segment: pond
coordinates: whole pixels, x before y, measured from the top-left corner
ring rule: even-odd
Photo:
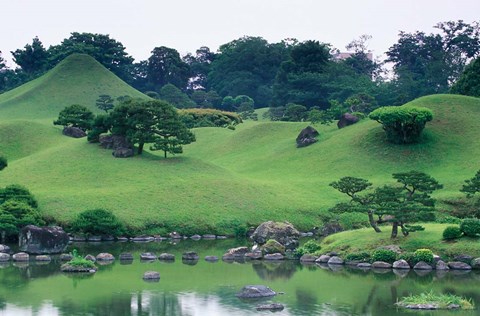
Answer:
[[[476,306],[480,306],[480,274],[474,271],[467,273],[428,273],[424,275],[409,270],[406,274],[395,273],[390,270],[377,272],[316,265],[305,265],[291,261],[279,262],[251,261],[243,263],[236,262],[230,263],[220,261],[212,263],[204,260],[207,255],[221,256],[228,248],[239,246],[239,241],[227,239],[213,241],[203,240],[199,241],[185,240],[175,245],[168,242],[134,243],[75,243],[69,249],[77,248],[80,254],[109,252],[118,257],[121,252],[131,252],[135,258],[133,262],[126,264],[117,260],[109,265],[101,265],[95,274],[87,276],[71,275],[60,272],[60,261],[56,258],[48,264],[30,262],[26,264],[10,263],[0,266],[0,315],[202,315],[271,315],[269,311],[261,312],[255,311],[259,301],[243,301],[234,296],[244,285],[261,284],[283,293],[265,302],[282,303],[286,308],[274,315],[446,315],[478,315],[478,311],[436,312],[416,312],[397,309],[393,304],[400,298],[407,295],[431,291],[438,293],[451,293],[472,299]],[[143,263],[139,258],[141,252],[169,252],[176,255],[176,260],[172,263],[156,261]],[[190,250],[197,251],[201,258],[194,266],[182,262],[181,253]],[[160,272],[161,278],[159,282],[146,282],[142,280],[143,273],[151,270]]]

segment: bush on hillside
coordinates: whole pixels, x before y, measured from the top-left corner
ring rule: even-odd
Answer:
[[[367,252],[355,252],[353,253],[346,254],[345,261],[359,261],[366,262],[370,259],[371,255]]]
[[[476,237],[480,235],[480,219],[472,218],[467,218],[462,221],[460,225],[460,229],[465,235],[466,236],[472,237]]]
[[[38,208],[38,202],[28,189],[21,185],[13,184],[9,185],[2,189],[0,189],[0,205],[10,200],[14,200],[26,203],[28,205],[33,208]]]
[[[187,128],[210,127],[222,127],[227,128],[242,123],[242,118],[238,114],[231,112],[222,111],[213,109],[186,109],[178,111],[181,120]]]
[[[388,249],[376,249],[372,254],[372,260],[373,262],[377,261],[381,261],[389,263],[391,263],[395,262],[397,254],[393,251]]]
[[[61,125],[65,127],[76,127],[81,129],[85,131],[91,127],[94,118],[94,114],[90,110],[84,106],[76,104],[65,107],[59,114],[58,119],[52,124],[57,125]]]
[[[387,141],[398,144],[405,144],[417,142],[427,122],[433,120],[433,115],[430,109],[419,107],[391,106],[389,107],[381,107],[370,113],[369,117],[374,120],[382,124],[387,136]]]
[[[476,97],[480,97],[480,58],[473,61],[468,65],[466,66],[464,71],[460,77],[451,88],[451,93],[458,94],[466,95]]]
[[[459,226],[449,226],[445,228],[442,235],[444,240],[452,240],[460,238],[462,236],[462,232]]]
[[[305,254],[314,254],[321,250],[321,246],[314,240],[309,240],[303,245],[295,250],[295,256],[300,257],[304,255]]]
[[[37,210],[25,202],[12,199],[7,201],[0,206],[0,230],[2,237],[2,243],[7,238],[15,239],[18,235],[21,228],[27,225],[35,225],[40,226],[45,224]]]
[[[414,263],[415,264],[421,261],[425,262],[429,264],[433,264],[434,260],[433,252],[429,249],[417,249],[414,253],[413,259]]]
[[[111,212],[106,210],[100,209],[95,209],[91,210],[84,211],[78,215],[71,225],[71,230],[76,233],[79,233],[87,235],[103,235],[118,236],[124,233],[124,227],[123,223],[119,221],[115,215]]]

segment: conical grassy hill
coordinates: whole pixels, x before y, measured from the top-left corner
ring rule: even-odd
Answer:
[[[479,168],[480,148],[478,138],[480,131],[480,99],[453,95],[438,95],[421,98],[409,104],[430,107],[434,113],[434,120],[428,124],[421,142],[415,145],[401,146],[386,143],[381,125],[367,119],[355,125],[339,130],[334,126],[316,126],[320,132],[319,143],[298,150],[295,146],[295,138],[306,123],[268,122],[246,122],[239,125],[235,131],[217,128],[202,128],[194,130],[198,142],[184,147],[184,154],[164,159],[161,153],[148,152],[130,159],[113,159],[110,151],[88,143],[83,139],[74,139],[62,136],[60,127],[51,125],[53,120],[65,105],[76,103],[93,106],[98,94],[106,93],[115,96],[138,93],[88,57],[79,55],[69,58],[43,77],[0,96],[0,150],[9,160],[9,167],[0,173],[0,187],[15,182],[26,186],[37,196],[42,213],[67,223],[77,214],[85,209],[102,208],[111,210],[131,226],[157,232],[164,232],[174,229],[185,233],[232,232],[241,224],[255,225],[265,220],[288,220],[305,230],[321,224],[319,216],[344,197],[327,184],[344,176],[364,177],[377,185],[392,182],[391,173],[415,169],[429,173],[446,186],[435,195],[440,199],[460,197],[459,190],[464,180],[471,177]],[[55,103],[40,102],[55,90]],[[97,69],[94,74],[83,74],[87,69]]]

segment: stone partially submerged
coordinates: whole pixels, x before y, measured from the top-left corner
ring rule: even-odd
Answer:
[[[19,250],[32,254],[53,254],[62,253],[67,247],[69,240],[69,236],[64,232],[62,228],[57,226],[47,227],[40,227],[33,225],[27,225],[20,231],[19,240]]]
[[[277,293],[268,287],[263,285],[247,285],[242,288],[240,292],[236,294],[237,297],[245,299],[256,298],[271,297],[276,295]]]

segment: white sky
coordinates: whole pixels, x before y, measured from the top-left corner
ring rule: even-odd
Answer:
[[[10,51],[21,48],[37,35],[45,47],[58,44],[72,32],[87,32],[108,34],[126,47],[127,52],[138,61],[148,58],[152,49],[158,46],[168,46],[176,49],[182,54],[193,52],[201,46],[207,46],[214,51],[222,44],[246,35],[263,37],[270,42],[277,42],[285,38],[296,38],[302,41],[312,39],[331,44],[335,47],[344,50],[347,43],[363,34],[373,35],[369,45],[375,56],[380,56],[397,41],[399,30],[410,32],[420,30],[429,33],[435,30],[431,27],[439,22],[462,19],[468,23],[480,20],[480,0],[345,0],[341,1],[299,0],[174,0],[167,1],[155,0],[0,0],[0,51],[5,59],[11,60]]]

